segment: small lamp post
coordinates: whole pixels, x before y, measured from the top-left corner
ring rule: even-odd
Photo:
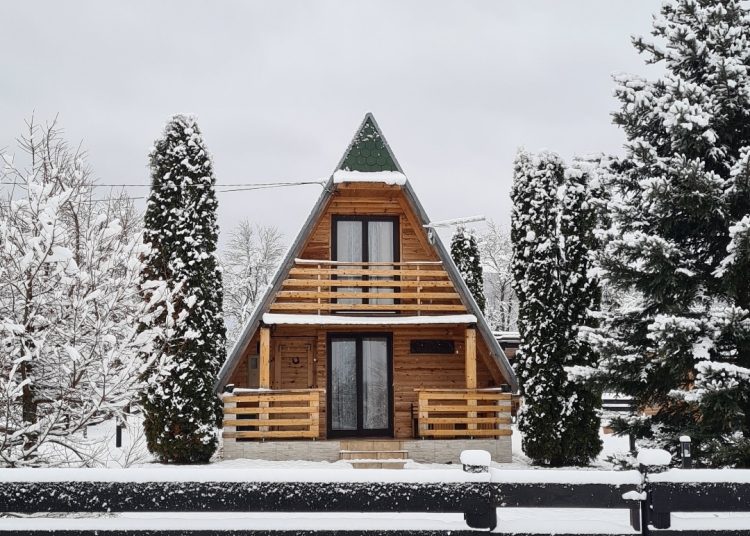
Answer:
[[[687,469],[692,468],[691,440],[690,436],[682,436],[679,438],[680,444],[680,448],[682,464],[682,469]]]

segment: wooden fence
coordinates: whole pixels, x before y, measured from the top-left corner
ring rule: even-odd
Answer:
[[[223,436],[224,440],[301,438],[314,439],[319,438],[320,424],[320,399],[324,389],[266,390],[247,390],[237,389],[231,394],[223,396],[224,405]]]
[[[418,398],[417,415],[417,429],[418,437],[443,439],[451,438],[498,437],[511,435],[511,394],[501,392],[495,389],[416,389]]]

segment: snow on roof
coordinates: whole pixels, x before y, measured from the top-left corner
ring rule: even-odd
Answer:
[[[473,324],[477,322],[477,317],[471,314],[430,316],[381,316],[377,317],[367,316],[315,315],[293,314],[283,314],[265,313],[262,318],[263,322],[268,325],[278,324],[291,325],[420,325],[443,324]]]
[[[520,340],[520,333],[517,331],[493,331],[494,337],[498,340]]]
[[[406,183],[406,178],[404,174],[397,171],[387,171],[369,172],[338,170],[333,173],[333,179],[334,183],[358,182],[371,182],[384,183],[390,185],[402,185]]]

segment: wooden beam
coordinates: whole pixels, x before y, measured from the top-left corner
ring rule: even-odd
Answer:
[[[319,310],[342,311],[409,311],[452,312],[466,312],[466,308],[462,305],[456,304],[424,304],[420,305],[414,304],[352,304],[324,303],[319,305],[316,303],[308,303],[285,302],[283,303],[275,303],[270,306],[271,311],[314,311]],[[390,297],[383,293],[378,295],[374,294],[364,294],[361,298],[380,299],[389,299]]]
[[[466,385],[467,389],[476,389],[477,385],[477,375],[476,328],[466,328],[465,333],[465,367]],[[471,420],[477,417],[477,411],[470,411],[466,414],[470,420],[466,427],[470,431],[477,431],[477,424]],[[477,407],[477,400],[470,400],[467,400],[467,406],[472,407]]]
[[[465,366],[466,388],[469,389],[476,389],[477,385],[476,330],[475,328],[466,328],[465,333]]]
[[[260,327],[260,346],[259,369],[259,387],[267,389],[270,388],[270,329],[267,327]]]
[[[372,297],[360,292],[311,291],[299,290],[301,291],[281,291],[276,294],[277,298],[282,299],[305,299],[310,300],[355,298]],[[417,299],[430,300],[460,300],[460,295],[453,292],[390,292],[388,293],[379,293],[390,299],[416,300]]]
[[[448,273],[443,270],[417,270],[421,267],[417,265],[412,269],[405,270],[387,269],[371,269],[363,268],[359,269],[337,268],[291,268],[288,275],[292,276],[323,275],[352,276],[361,276],[365,275],[369,276],[386,277],[414,277],[418,276],[448,278]]]
[[[392,287],[415,288],[417,287],[454,288],[453,282],[448,280],[422,280],[418,281],[368,280],[344,279],[324,279],[320,280],[314,279],[287,279],[283,281],[283,287],[355,287]]]

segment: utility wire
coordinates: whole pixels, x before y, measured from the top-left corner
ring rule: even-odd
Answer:
[[[280,188],[318,184],[317,185],[324,186],[327,181],[323,180],[317,180],[315,181],[281,182],[271,183],[243,183],[223,185],[215,185],[217,194],[221,193],[240,192]],[[78,201],[87,203],[106,202],[121,200],[143,200],[149,197],[148,196],[120,196],[107,199],[83,199]],[[23,185],[26,183],[6,183],[0,182],[2,186]],[[127,187],[128,185],[106,185],[100,184],[95,186]],[[150,185],[130,185],[131,186],[143,186],[150,187]],[[204,186],[202,185],[186,185],[189,186]]]

